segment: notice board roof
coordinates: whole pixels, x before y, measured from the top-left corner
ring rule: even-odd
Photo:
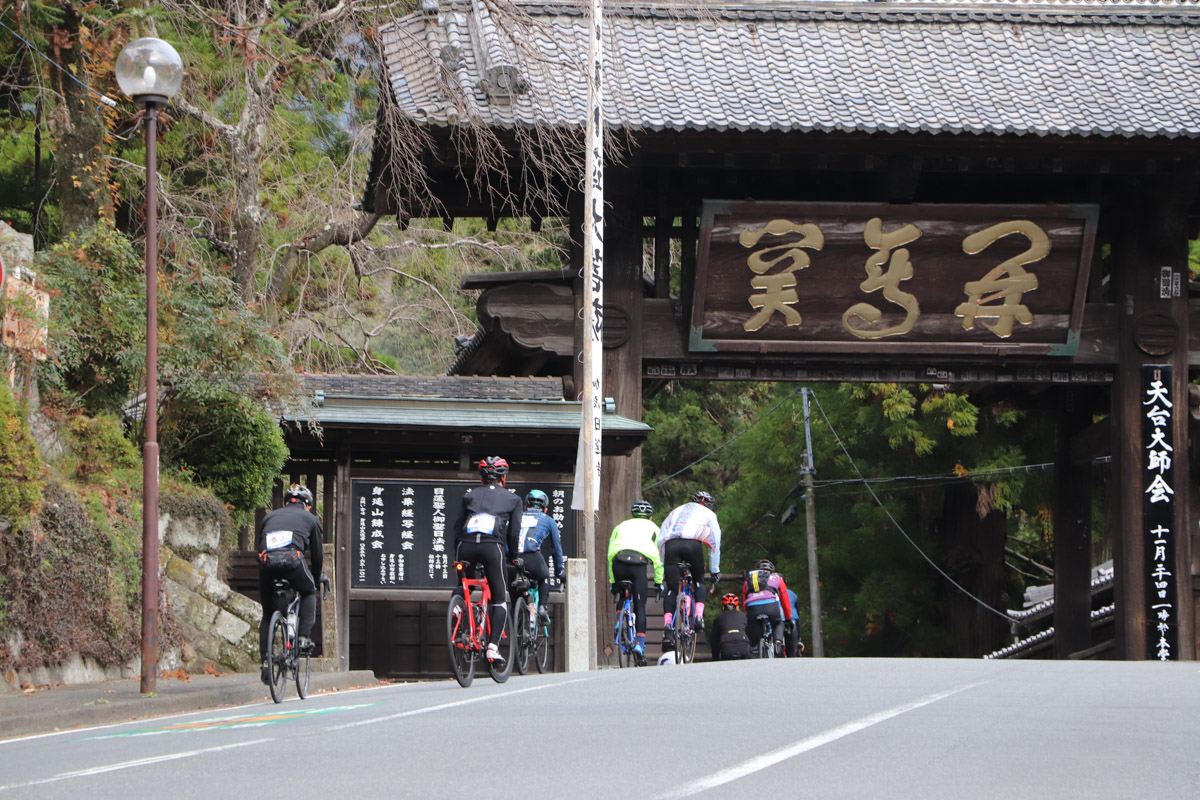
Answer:
[[[582,402],[563,399],[563,378],[443,376],[425,377],[311,375],[303,377],[304,385],[313,392],[314,402],[308,413],[321,428],[326,439],[337,440],[350,433],[367,434],[358,440],[383,443],[413,432],[438,434],[447,441],[458,441],[463,434],[498,434],[563,439],[564,445],[576,439],[581,423]],[[615,413],[602,414],[604,453],[624,454],[638,446],[653,429],[649,425]],[[301,420],[289,417],[290,423]]]

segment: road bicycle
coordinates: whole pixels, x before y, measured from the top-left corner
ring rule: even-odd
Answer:
[[[473,681],[476,661],[485,661],[492,678],[498,683],[506,682],[513,668],[513,619],[509,614],[498,646],[505,663],[502,667],[486,659],[486,652],[491,633],[489,608],[491,604],[491,593],[486,578],[478,577],[475,564],[455,560],[454,565],[459,584],[449,602],[447,612],[447,644],[455,679],[465,688]]]
[[[633,601],[633,586],[630,580],[616,582],[617,591],[617,608],[616,625],[614,631],[614,651],[617,655],[618,665],[623,668],[630,667],[635,663],[639,666],[645,665],[645,658],[635,653],[634,648],[636,641],[636,622]]]
[[[676,664],[690,663],[694,660],[697,634],[694,617],[695,609],[695,586],[693,577],[690,571],[690,565],[682,561],[678,566],[680,573],[680,581],[675,612],[672,623],[675,659]]]
[[[274,594],[276,598],[275,608],[279,609],[280,600],[290,597],[283,613],[276,609],[270,618],[268,639],[269,683],[270,694],[275,703],[281,703],[285,695],[287,678],[293,677],[298,695],[301,699],[307,698],[311,669],[311,651],[301,652],[297,645],[298,618],[301,599],[299,593],[294,590],[286,580],[275,579],[272,584]],[[323,576],[320,581],[324,588],[322,598],[328,597],[329,581]]]
[[[519,557],[512,562],[517,569],[511,584],[515,599],[512,611],[513,627],[515,634],[515,668],[521,676],[527,673],[531,656],[539,674],[548,670],[551,623],[549,617],[540,617],[537,612],[539,601],[539,593],[536,582],[524,572],[524,561]]]
[[[760,626],[761,635],[756,645],[757,654],[758,658],[769,658],[784,657],[783,642],[774,640],[774,623],[769,615],[759,614],[756,618]]]

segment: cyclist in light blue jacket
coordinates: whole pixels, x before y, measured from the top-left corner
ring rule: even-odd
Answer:
[[[542,548],[548,539],[551,543],[555,577],[561,581],[565,568],[558,523],[546,513],[549,503],[547,494],[534,488],[527,494],[519,531],[510,531],[509,554],[513,560],[519,558],[523,561],[525,574],[537,581],[539,604],[537,613],[544,618],[548,618],[548,584],[550,568]]]

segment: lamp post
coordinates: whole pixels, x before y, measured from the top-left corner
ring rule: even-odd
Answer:
[[[158,605],[159,583],[158,501],[159,497],[158,472],[159,450],[157,438],[157,267],[158,257],[157,234],[157,112],[182,86],[183,68],[180,56],[170,44],[155,38],[139,38],[129,43],[118,56],[115,68],[117,81],[123,93],[145,108],[146,180],[146,243],[145,247],[147,324],[146,347],[145,441],[143,451],[143,542],[141,661],[140,691],[144,694],[155,692],[158,660]]]

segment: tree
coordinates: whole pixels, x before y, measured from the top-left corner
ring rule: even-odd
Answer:
[[[1006,469],[1047,460],[1044,421],[996,402],[981,408],[944,387],[886,384],[817,386],[811,419],[817,474],[815,490],[823,618],[827,652],[837,655],[979,655],[997,647],[1007,630],[1002,618],[978,603],[1002,610],[1020,588],[1015,576],[1004,573],[1004,546],[1023,521],[1027,505],[1039,502],[1025,472]],[[792,386],[780,385],[769,402],[787,401],[796,407],[779,409],[731,447],[741,472],[721,513],[729,564],[744,564],[768,554],[791,582],[802,586],[808,571],[803,525],[785,525],[780,521],[789,504],[802,507],[800,467],[804,444],[803,422]]]

